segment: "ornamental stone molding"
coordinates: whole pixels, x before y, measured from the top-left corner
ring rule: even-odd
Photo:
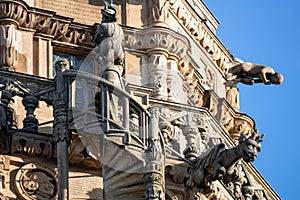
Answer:
[[[125,29],[125,47],[131,50],[141,50],[146,51],[147,54],[154,54],[151,52],[161,52],[167,55],[168,58],[173,57],[178,61],[187,55],[186,51],[187,52],[190,48],[189,42],[187,38],[180,34],[170,29],[162,27],[153,27],[149,28],[145,28],[140,30],[136,29],[135,30]]]
[[[56,199],[57,191],[57,174],[49,168],[44,166],[32,164],[33,163],[25,165],[19,169],[15,177],[15,184],[17,193],[20,198],[25,200],[46,199],[52,200]]]
[[[205,20],[200,18],[187,4],[185,1],[175,0],[171,7],[170,11],[178,20],[186,30],[189,35],[199,44],[199,46],[203,47],[210,57],[217,65],[222,73],[225,73],[229,65],[229,62],[233,59],[232,56],[219,41],[214,34],[208,27],[205,23]]]
[[[76,24],[72,24],[72,19],[70,18],[59,16],[53,12],[45,10],[31,8],[23,1],[4,0],[0,2],[0,10],[4,11],[0,13],[0,22],[7,24],[15,24],[18,29],[25,30],[35,32],[36,35],[41,35],[45,37],[49,37],[57,41],[62,42],[66,42],[71,44],[89,46],[87,47],[92,47],[93,32],[90,30],[84,29],[82,25]]]
[[[12,140],[11,152],[12,154],[13,155],[17,153],[23,153],[31,157],[36,156],[42,156],[48,158],[46,159],[50,159],[53,157],[54,149],[52,137],[35,134],[26,133],[18,132],[13,135]]]
[[[0,22],[7,24],[15,24],[20,29],[36,32],[35,34],[51,38],[59,42],[72,44],[90,48],[94,46],[92,42],[95,28],[90,26],[85,26],[73,23],[71,18],[63,17],[55,14],[55,12],[51,12],[46,10],[30,8],[25,2],[21,1],[6,0],[0,2],[0,7],[3,11],[0,15]],[[170,10],[170,14],[174,15],[186,30],[191,37],[207,52],[213,61],[215,61],[221,72],[225,73],[229,63],[233,58],[221,43],[217,40],[215,35],[207,26],[200,17],[195,14],[184,1],[176,0],[161,0],[157,3],[158,0],[153,0],[153,10],[161,16],[165,16],[165,10]],[[177,54],[184,49],[178,47],[189,43],[178,34],[174,38],[174,32],[169,29],[162,30],[161,26],[159,31],[157,30],[151,32],[145,31],[144,34],[145,38],[149,34],[159,33],[163,35],[156,35],[154,40],[152,39],[148,45],[146,40],[146,46],[153,48],[157,43],[172,53]],[[166,31],[169,36],[168,37],[174,42],[168,42],[165,40],[158,40],[156,39],[166,37]],[[145,45],[141,41],[136,43],[137,47]],[[136,39],[128,37],[128,43]],[[125,30],[125,35],[127,35],[130,31]],[[180,41],[177,43],[173,41]]]

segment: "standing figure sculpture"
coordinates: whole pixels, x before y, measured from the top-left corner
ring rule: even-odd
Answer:
[[[98,56],[100,65],[99,74],[101,77],[107,80],[112,83],[116,86],[120,88],[124,88],[121,77],[124,72],[124,62],[125,56],[124,49],[123,45],[124,35],[122,28],[116,22],[118,18],[114,4],[104,1],[105,5],[105,8],[101,10],[102,16],[102,20],[95,34],[94,41],[96,55]],[[110,101],[109,105],[110,113],[111,118],[115,121],[119,121],[118,116],[118,100],[116,96],[111,93],[110,96]]]
[[[121,76],[122,76],[124,69],[124,63],[125,55],[123,46],[124,34],[122,29],[116,22],[118,18],[117,16],[116,9],[113,7],[116,5],[105,2],[106,5],[104,9],[101,10],[102,17],[102,21],[97,30],[94,39],[94,44],[96,48],[96,52],[99,57],[100,65],[100,71],[99,75],[104,78],[116,85],[122,88]]]
[[[227,75],[227,81],[232,81],[234,85],[235,84],[239,82],[249,85],[253,85],[255,83],[274,84],[278,85],[282,83],[283,81],[283,76],[279,73],[274,71],[271,67],[263,65],[251,63],[252,62],[243,62],[245,63],[240,63],[230,68],[229,69]]]

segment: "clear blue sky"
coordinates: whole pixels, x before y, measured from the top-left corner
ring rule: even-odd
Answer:
[[[207,6],[214,14],[220,23],[217,35],[226,48],[235,56],[243,60],[272,66],[277,71],[283,74],[285,78],[284,83],[280,86],[259,84],[254,86],[246,86],[239,84],[240,93],[241,111],[254,118],[259,132],[266,135],[262,144],[262,150],[254,164],[256,167],[282,199],[287,200],[295,200],[299,199],[300,185],[300,158],[299,128],[300,124],[299,117],[300,111],[298,103],[299,103],[300,69],[298,65],[300,56],[300,27],[299,23],[300,17],[300,1],[293,0],[287,1],[257,0],[246,1],[236,0],[204,0]]]

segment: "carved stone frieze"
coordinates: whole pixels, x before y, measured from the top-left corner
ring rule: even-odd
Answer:
[[[226,95],[226,99],[227,101],[235,111],[239,111],[240,107],[239,100],[239,93],[238,89],[235,84],[230,84],[230,82],[226,82],[225,85]]]
[[[93,33],[94,31],[91,29],[85,29],[80,25],[72,24],[72,19],[56,15],[56,13],[45,10],[40,10],[40,12],[36,12],[33,7],[32,9],[22,1],[5,0],[0,2],[0,8],[5,12],[1,12],[0,17],[0,21],[6,21],[17,24],[18,28],[33,31],[37,34],[43,35],[54,38],[56,41],[65,42],[77,45],[82,45],[92,47]]]
[[[52,139],[52,137],[34,134],[18,132],[13,134],[12,141],[11,153],[14,155],[16,153],[24,153],[28,155],[29,156],[36,156],[41,155],[39,156],[44,156],[49,159],[53,158],[54,151],[54,147]]]
[[[172,30],[161,27],[154,27],[150,28],[146,28],[138,31],[136,30],[131,30],[125,29],[125,47],[129,49],[144,50],[148,52],[153,51],[160,51],[166,53],[170,56],[174,56],[179,59],[186,56],[186,51],[190,48],[189,41],[185,37],[178,33]]]
[[[203,47],[212,59],[218,65],[221,72],[225,73],[228,67],[228,63],[232,60],[231,56],[222,44],[217,40],[215,35],[211,32],[202,19],[193,14],[193,10],[192,12],[185,3],[182,2],[178,3],[174,3],[171,7],[170,11],[177,17],[182,24],[187,30],[190,35],[197,41],[199,45]]]
[[[57,191],[57,174],[49,168],[44,166],[32,164],[27,164],[19,169],[15,177],[15,184],[18,195],[21,199],[29,200],[40,199],[47,199],[52,200],[56,199]]]
[[[204,85],[207,83],[203,79],[196,74],[196,70],[195,69],[187,59],[182,59],[179,64],[178,67],[178,69],[182,76],[183,76],[184,82],[188,89],[188,93],[187,94],[189,98],[189,99],[193,105],[200,106],[200,108],[203,104],[204,93],[204,89],[201,88],[200,85]]]

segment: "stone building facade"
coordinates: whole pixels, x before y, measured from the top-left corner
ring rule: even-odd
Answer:
[[[237,83],[252,84],[261,82],[279,84],[283,79],[279,76],[274,82],[275,72],[269,67],[240,61],[227,51],[215,34],[219,24],[214,16],[201,0],[130,0],[107,2],[92,0],[0,0],[0,113],[1,152],[0,159],[0,199],[90,199],[123,200],[154,199],[158,200],[255,199],[275,200],[280,198],[251,163],[258,154],[263,136],[257,133],[255,121],[248,115],[239,112],[239,101]],[[103,23],[112,23],[114,28],[108,38],[95,42],[97,30],[101,37]],[[117,45],[116,27],[120,27],[119,33],[125,35]],[[103,20],[103,15],[116,17],[116,22]],[[125,58],[114,57],[117,51],[125,54]],[[107,47],[103,41],[108,41]]]

